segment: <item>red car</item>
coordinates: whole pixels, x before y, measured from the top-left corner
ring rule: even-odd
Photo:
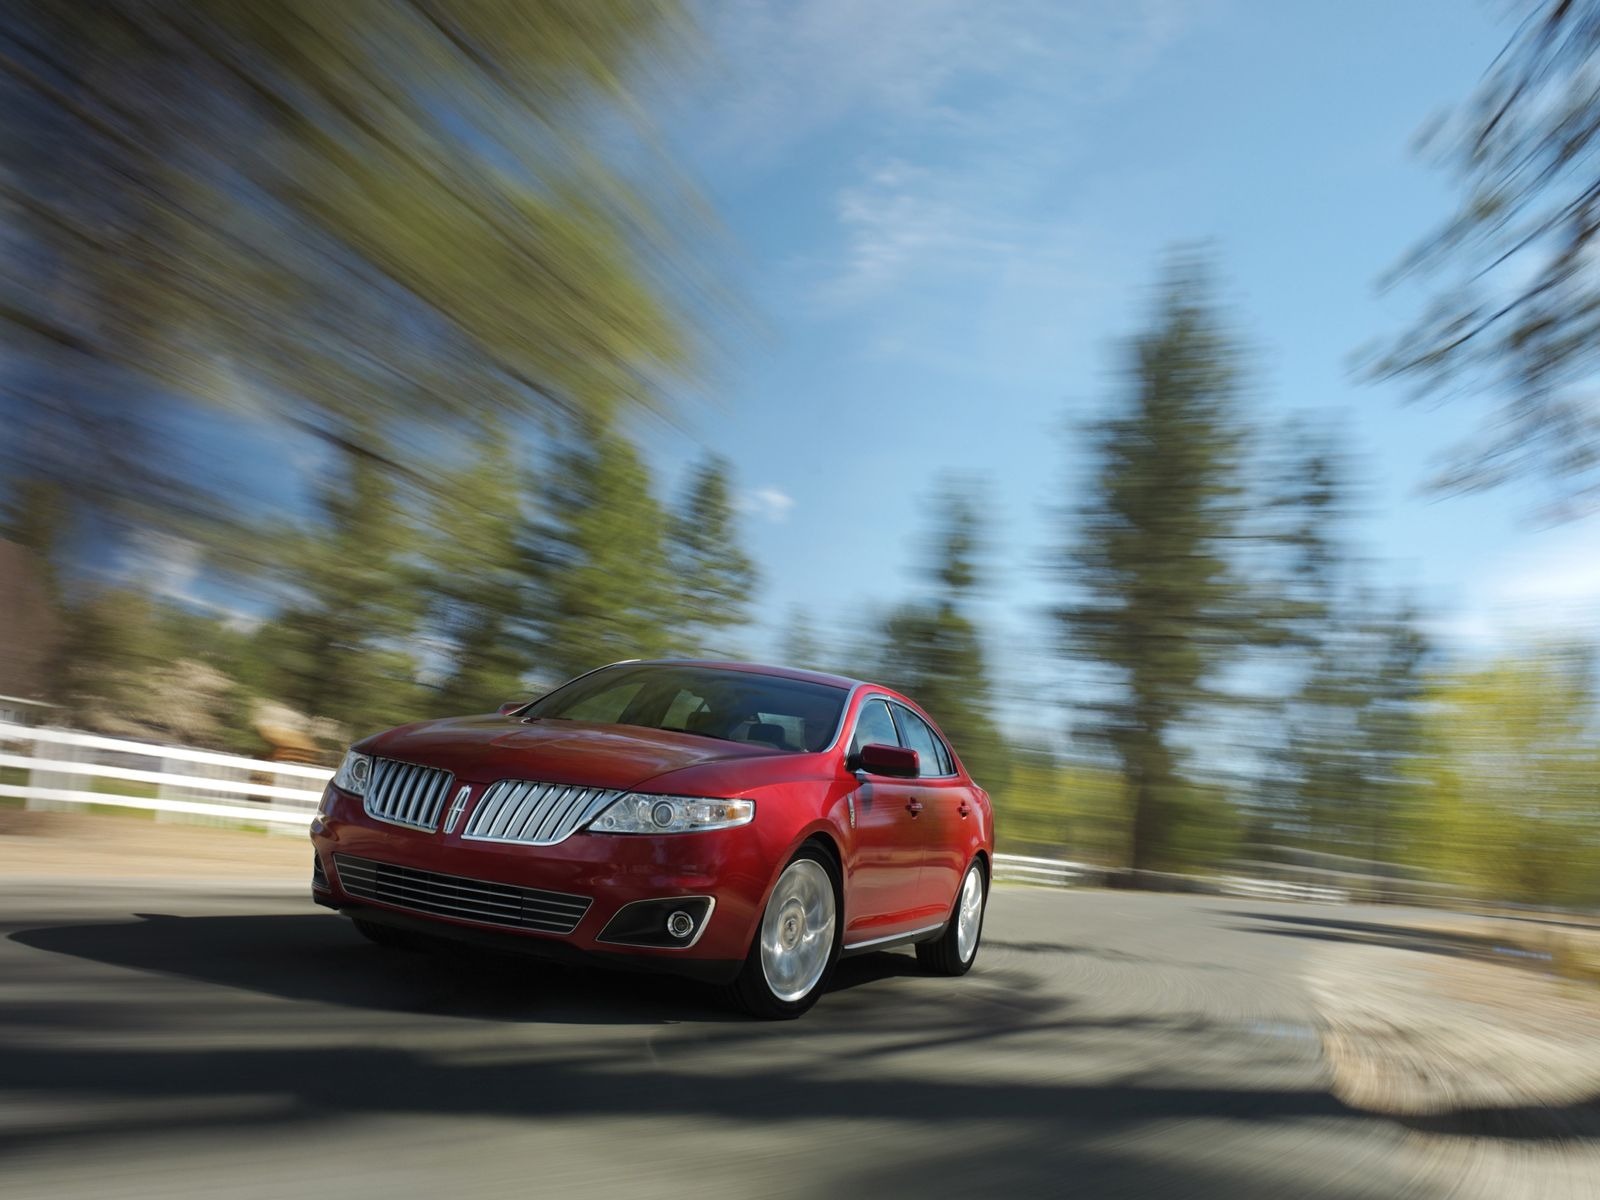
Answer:
[[[919,960],[937,974],[962,975],[973,965],[982,929],[994,835],[990,797],[972,781],[934,723],[912,701],[884,687],[825,674],[740,663],[622,662],[579,677],[535,701],[506,705],[499,714],[419,722],[372,736],[352,748],[327,789],[313,827],[315,900],[352,918],[360,932],[383,945],[418,945],[440,936],[503,948],[678,973],[726,986],[747,1010],[768,1017],[796,1017],[816,1002],[839,955],[914,943]]]

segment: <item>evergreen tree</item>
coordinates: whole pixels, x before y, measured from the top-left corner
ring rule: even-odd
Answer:
[[[876,671],[883,681],[915,699],[938,723],[975,779],[992,792],[1003,784],[1007,769],[1003,744],[993,716],[993,691],[981,635],[969,608],[980,579],[983,529],[979,503],[971,488],[955,485],[946,489],[938,504],[933,550],[926,572],[935,589],[932,598],[903,604],[888,615],[882,627],[882,653]]]
[[[1184,774],[1175,735],[1201,702],[1221,699],[1214,686],[1218,673],[1256,631],[1250,596],[1233,562],[1245,515],[1241,473],[1246,440],[1236,401],[1238,349],[1218,316],[1204,265],[1186,258],[1169,268],[1149,329],[1130,343],[1127,386],[1113,413],[1091,429],[1099,467],[1088,498],[1077,510],[1062,555],[1062,573],[1072,586],[1072,600],[1058,611],[1069,652],[1082,653],[1111,670],[1119,694],[1104,706],[1104,733],[1127,780],[1131,808],[1129,862],[1136,871],[1171,865],[1179,851],[1175,833],[1201,798]]]
[[[419,663],[415,641],[422,605],[419,576],[420,536],[398,504],[393,483],[377,458],[351,453],[326,478],[318,490],[319,521],[314,527],[280,534],[270,546],[285,604],[258,634],[257,644],[271,665],[267,681],[269,694],[281,698],[308,716],[340,721],[358,736],[419,714],[416,679]]]
[[[536,603],[530,580],[530,565],[523,542],[528,518],[523,508],[529,491],[525,471],[514,455],[515,443],[492,425],[476,445],[472,462],[443,479],[432,514],[427,572],[423,583],[429,630],[445,643],[449,662],[438,689],[436,708],[443,713],[487,711],[523,690],[522,677],[529,664],[528,618]]]
[[[649,471],[632,445],[616,431],[592,424],[580,430],[573,445],[552,466],[546,495],[549,524],[540,543],[540,580],[544,598],[538,633],[538,672],[548,681],[556,681],[613,661],[659,656],[674,649],[672,625],[679,609],[669,573],[666,516],[653,494]]]
[[[727,652],[720,640],[730,628],[747,623],[750,596],[758,581],[755,566],[740,545],[726,461],[713,457],[697,466],[680,507],[670,518],[670,552],[672,579],[678,595],[679,612],[674,637],[689,653],[713,655]]]
[[[802,607],[796,604],[791,610],[781,645],[780,656],[784,665],[805,669],[823,671],[831,669],[824,664],[830,662],[830,657],[820,638],[811,615]]]

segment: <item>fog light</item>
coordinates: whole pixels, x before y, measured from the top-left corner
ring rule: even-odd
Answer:
[[[694,920],[688,913],[679,910],[673,912],[668,916],[666,924],[669,933],[673,936],[680,939],[688,937],[694,930]]]

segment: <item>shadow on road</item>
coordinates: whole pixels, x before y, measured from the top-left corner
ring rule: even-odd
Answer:
[[[1272,934],[1278,936],[1379,946],[1457,957],[1493,958],[1500,940],[1492,935],[1422,928],[1407,925],[1303,916],[1279,913],[1214,910],[1228,916],[1256,921],[1261,924],[1231,926],[1238,931]]]
[[[370,945],[342,919],[316,914],[184,917],[137,913],[137,921],[86,925],[57,925],[13,933],[10,939],[29,947],[134,970],[153,971],[295,1000],[387,1011],[513,1022],[601,1024],[744,1020],[707,987],[665,975],[638,974],[477,952],[443,943],[435,954],[389,950]],[[921,973],[913,956],[884,952],[841,960],[827,990],[838,992],[893,977]]]
[[[1300,1160],[1265,1154],[1247,1173],[1165,1163],[1140,1151],[1152,1123],[1248,1122],[1253,1136],[1295,1140],[1334,1121],[1383,1143],[1400,1132],[1316,1087],[1226,1086],[1150,1068],[1084,1081],[1050,1065],[1106,1053],[1111,1064],[1142,1060],[1135,1049],[1154,1036],[1210,1061],[1261,1054],[1261,1040],[1187,1014],[1080,1013],[1071,994],[1051,993],[1029,974],[991,969],[983,987],[896,984],[919,969],[908,954],[873,955],[841,962],[832,998],[803,1022],[774,1024],[731,1018],[705,990],[670,978],[620,975],[513,959],[412,955],[372,948],[336,917],[294,914],[181,918],[148,914],[134,921],[46,925],[10,934],[19,946],[137,973],[112,979],[105,999],[28,1012],[12,1005],[0,1016],[14,1027],[0,1055],[0,1085],[55,1113],[71,1114],[83,1096],[116,1102],[115,1116],[60,1117],[52,1127],[0,1134],[0,1157],[88,1138],[168,1135],[178,1110],[187,1134],[273,1139],[348,1118],[430,1116],[528,1121],[531,1134],[559,1121],[646,1120],[677,1129],[760,1130],[822,1120],[951,1148],[913,1159],[888,1144],[849,1171],[846,1190],[883,1196],[1030,1193],[1147,1196],[1347,1196],[1395,1193],[1320,1174]],[[462,1019],[505,1024],[464,1041]],[[180,991],[158,976],[238,991]],[[271,1100],[244,1112],[238,1100]]]

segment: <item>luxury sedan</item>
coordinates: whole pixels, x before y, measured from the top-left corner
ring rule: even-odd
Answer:
[[[328,787],[313,825],[313,898],[353,919],[357,929],[379,944],[413,948],[445,938],[563,958],[679,973],[723,986],[748,1011],[764,1017],[796,1017],[817,1001],[839,956],[910,944],[928,971],[962,976],[974,963],[982,931],[994,837],[992,807],[931,719],[906,697],[871,683],[812,672],[740,663],[622,662],[582,675],[535,701],[506,704],[498,714],[420,722],[371,736],[352,747]]]

